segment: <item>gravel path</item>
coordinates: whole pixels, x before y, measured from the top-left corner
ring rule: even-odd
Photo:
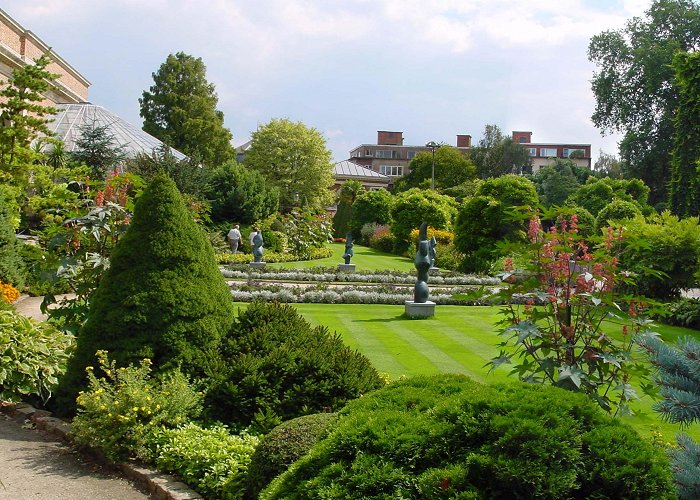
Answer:
[[[79,454],[40,431],[24,427],[4,414],[0,414],[0,499],[17,499],[42,498],[54,500],[83,500],[110,499],[121,500],[144,499],[150,498],[127,481],[81,458]]]

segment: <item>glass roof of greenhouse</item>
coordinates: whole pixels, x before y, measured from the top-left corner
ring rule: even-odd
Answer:
[[[82,126],[107,126],[109,133],[114,137],[115,143],[124,147],[128,157],[133,157],[140,153],[144,153],[149,155],[163,147],[162,142],[144,131],[120,118],[104,108],[90,103],[79,103],[75,104],[56,104],[58,111],[53,121],[48,126],[58,139],[63,141],[66,151],[74,151],[76,147],[76,140],[80,138]],[[181,160],[186,159],[186,155],[172,148],[171,152],[176,159]]]

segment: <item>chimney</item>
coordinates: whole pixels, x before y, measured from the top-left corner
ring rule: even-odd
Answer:
[[[512,131],[512,137],[513,141],[520,144],[528,144],[532,143],[531,137],[533,132],[527,131]]]
[[[457,135],[457,147],[460,148],[471,148],[471,139],[472,139],[471,135]]]
[[[403,146],[403,132],[378,131],[377,142],[378,145],[386,145]]]

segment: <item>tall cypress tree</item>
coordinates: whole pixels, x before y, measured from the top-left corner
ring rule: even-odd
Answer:
[[[230,293],[218,270],[213,250],[202,229],[196,225],[173,181],[165,176],[158,176],[149,185],[137,201],[131,226],[115,247],[109,268],[94,295],[88,320],[79,333],[75,352],[59,389],[58,405],[69,413],[75,406],[75,397],[85,384],[85,367],[95,364],[95,351],[107,350],[120,366],[135,362],[144,357],[151,358],[156,371],[179,365],[186,373],[198,374],[206,353],[216,348],[221,337],[229,328],[233,320],[234,310]]]

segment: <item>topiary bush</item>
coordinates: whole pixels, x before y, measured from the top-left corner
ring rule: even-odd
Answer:
[[[86,385],[85,367],[95,364],[95,351],[107,350],[119,366],[135,364],[144,358],[152,359],[155,372],[178,366],[188,375],[200,375],[205,352],[214,350],[233,322],[234,310],[229,290],[221,276],[214,258],[214,252],[203,231],[193,220],[173,181],[163,175],[154,179],[137,201],[131,225],[114,248],[110,265],[92,298],[88,320],[78,334],[76,352],[70,361],[66,375],[62,380],[57,399],[59,412],[71,412],[75,406],[75,397]]]
[[[596,218],[595,227],[595,232],[598,233],[603,229],[610,225],[611,221],[619,221],[633,218],[636,216],[641,214],[639,207],[635,203],[616,198],[601,210]]]
[[[265,436],[261,440],[252,457],[248,470],[245,498],[252,500],[257,499],[260,492],[276,477],[287,469],[294,462],[306,454],[313,445],[327,434],[337,419],[337,413],[318,413],[295,418],[284,422],[273,429]]]
[[[239,314],[230,330],[223,340],[217,356],[212,357],[207,365],[208,387],[205,400],[210,417],[228,424],[242,426],[253,425],[265,432],[284,420],[307,414],[337,409],[348,401],[384,385],[379,375],[365,356],[345,346],[340,336],[322,327],[313,327],[299,315],[293,306],[260,302],[252,304]]]
[[[668,461],[663,451],[642,440],[631,427],[604,414],[585,396],[546,386],[519,384],[481,385],[461,375],[420,376],[396,383],[350,403],[340,413],[340,418],[329,434],[260,494],[261,499],[292,498],[550,498],[675,498]]]

